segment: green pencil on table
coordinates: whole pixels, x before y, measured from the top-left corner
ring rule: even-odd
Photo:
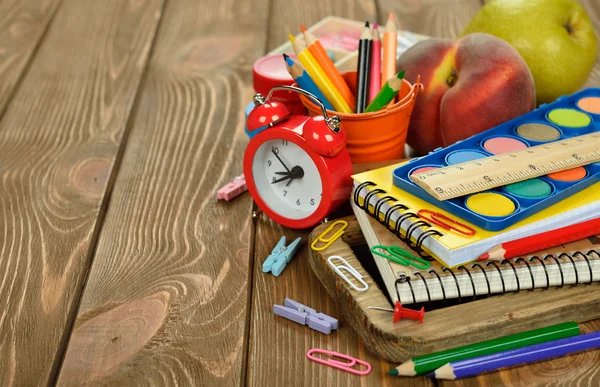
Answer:
[[[372,112],[380,110],[387,106],[395,97],[398,93],[401,87],[404,77],[405,71],[403,70],[387,81],[376,95],[369,105],[368,105],[364,111],[364,113]]]
[[[559,324],[494,339],[430,354],[416,357],[405,362],[388,372],[389,375],[408,376],[413,376],[426,374],[433,371],[446,364],[454,361],[468,359],[484,355],[492,354],[504,351],[564,338],[576,336],[580,334],[580,329],[577,323],[573,322],[567,322]]]

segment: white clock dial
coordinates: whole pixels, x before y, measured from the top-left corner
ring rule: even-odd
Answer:
[[[288,140],[276,139],[278,140],[269,140],[260,145],[255,154],[252,163],[252,174],[259,195],[270,208],[278,214],[291,219],[302,219],[308,217],[317,210],[322,198],[322,181],[316,165],[308,154],[299,146]]]

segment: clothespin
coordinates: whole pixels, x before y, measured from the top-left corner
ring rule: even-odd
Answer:
[[[247,186],[245,178],[243,174],[233,178],[232,182],[227,184],[216,191],[216,200],[224,200],[228,201],[234,198],[247,191]]]
[[[295,254],[299,248],[302,240],[300,237],[296,238],[289,246],[285,246],[286,241],[286,237],[282,236],[270,255],[265,260],[262,267],[262,271],[266,273],[270,271],[275,276],[279,276],[287,264]]]
[[[283,306],[275,304],[273,307],[273,313],[287,319],[303,325],[307,325],[312,329],[325,334],[330,334],[332,330],[336,330],[338,327],[338,320],[322,313],[318,313],[313,309],[288,298],[286,298]]]

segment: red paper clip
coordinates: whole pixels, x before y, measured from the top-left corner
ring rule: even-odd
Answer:
[[[343,354],[317,348],[312,348],[306,354],[307,358],[313,361],[346,371],[347,372],[359,375],[366,375],[370,373],[372,367],[368,362]],[[327,354],[332,357],[328,359],[324,359],[313,355],[313,353]],[[356,364],[365,366],[366,370],[359,370],[354,368]],[[335,360],[335,358],[341,359],[346,361]]]
[[[418,216],[434,224],[447,230],[455,232],[465,236],[472,236],[476,234],[476,230],[449,217],[443,214],[439,213],[426,209],[422,209],[417,212]],[[430,217],[424,216],[429,213]],[[446,221],[450,223],[446,223]]]

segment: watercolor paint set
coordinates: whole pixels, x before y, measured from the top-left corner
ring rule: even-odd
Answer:
[[[568,96],[562,97],[550,104],[546,104],[526,114],[445,148],[435,150],[428,155],[414,160],[394,170],[393,181],[395,186],[484,229],[492,231],[499,231],[564,199],[600,181],[600,162],[492,189],[486,191],[444,201],[439,201],[411,181],[409,176],[447,166],[471,161],[499,154],[512,152],[547,143],[600,131],[600,88],[589,88]]]

